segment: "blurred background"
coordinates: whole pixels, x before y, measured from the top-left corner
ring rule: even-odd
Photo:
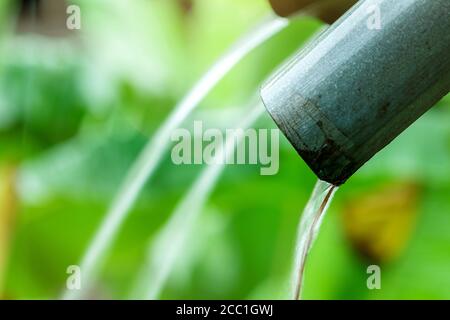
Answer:
[[[266,0],[77,0],[0,0],[0,297],[7,299],[58,299],[65,288],[67,266],[78,264],[129,168],[149,138],[176,104],[209,67],[235,40],[272,12]],[[450,97],[447,97],[368,163],[337,192],[307,265],[304,298],[312,299],[450,299]],[[274,176],[260,176],[258,166],[231,166],[226,169],[207,204],[161,295],[162,299],[287,299],[297,223],[317,179],[282,136],[280,155],[280,172]],[[122,227],[89,298],[128,299],[141,274],[149,244],[204,166],[175,166],[167,153],[155,176],[149,181]],[[286,28],[249,55],[227,75],[186,122],[187,127],[197,118],[217,127],[233,127],[236,117],[255,95],[261,82],[281,63],[323,26],[321,21],[308,17],[298,17]],[[367,266],[381,265],[382,290],[367,290]],[[68,30],[66,7],[74,3],[81,8],[81,30]],[[276,128],[267,114],[257,123],[260,128]]]

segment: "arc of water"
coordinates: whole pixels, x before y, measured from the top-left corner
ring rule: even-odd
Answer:
[[[301,297],[305,267],[308,254],[311,249],[316,238],[324,217],[335,193],[337,191],[337,187],[326,182],[318,180],[315,186],[312,194],[303,212],[298,229],[297,238],[297,244],[295,256],[295,262],[292,275],[292,298],[295,300],[300,299]]]
[[[128,173],[111,206],[82,259],[80,266],[83,276],[83,289],[78,291],[65,291],[62,299],[78,299],[92,286],[103,259],[111,246],[120,227],[137,198],[145,183],[153,174],[169,144],[171,132],[179,126],[198,104],[229,71],[244,57],[255,48],[285,28],[290,20],[270,15],[254,29],[237,41],[228,52],[213,65],[209,70],[189,92],[185,98],[176,106],[168,118],[145,147]]]
[[[170,219],[160,231],[154,241],[150,241],[147,260],[136,282],[134,294],[137,296],[142,292],[141,288],[146,288],[145,299],[157,299],[177,261],[177,257],[181,254],[198,217],[201,213],[204,205],[215,186],[219,177],[225,168],[226,163],[223,159],[234,155],[234,147],[242,141],[243,136],[239,135],[236,142],[235,137],[227,137],[225,144],[221,150],[216,154],[212,162],[201,174],[177,206]],[[244,129],[250,127],[264,112],[264,108],[260,102],[250,112],[246,112],[242,122],[238,127]]]

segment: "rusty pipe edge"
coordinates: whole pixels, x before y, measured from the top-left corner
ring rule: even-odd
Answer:
[[[421,0],[365,0],[359,2],[310,45],[278,71],[261,89],[261,96],[271,116],[302,158],[320,179],[336,185],[342,184],[365,163],[394,139],[450,91],[450,0],[425,1]],[[380,13],[379,27],[370,24],[375,12]]]

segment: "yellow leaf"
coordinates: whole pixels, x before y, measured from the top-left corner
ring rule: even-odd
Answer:
[[[387,262],[399,256],[405,247],[411,235],[415,222],[417,214],[418,190],[417,186],[410,184],[395,185],[387,186],[381,189],[351,200],[344,210],[344,224],[346,235],[354,247],[363,255],[376,262]]]

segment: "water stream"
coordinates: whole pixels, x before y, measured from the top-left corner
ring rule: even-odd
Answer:
[[[319,231],[324,217],[328,208],[337,189],[337,187],[326,182],[318,180],[315,186],[312,194],[303,212],[298,229],[296,250],[295,257],[295,263],[292,276],[292,298],[295,300],[301,299],[304,280],[305,267],[306,265],[308,254],[311,249]]]
[[[178,127],[223,77],[241,60],[251,51],[282,30],[288,25],[289,20],[271,15],[233,45],[231,49],[220,58],[196,84],[174,109],[167,119],[152,137],[130,169],[111,206],[84,255],[80,266],[83,276],[83,289],[76,291],[66,291],[62,299],[79,299],[88,291],[95,281],[96,275],[108,251],[113,244],[117,233],[143,187],[154,172],[168,148],[172,131]]]
[[[147,260],[137,279],[132,298],[157,299],[177,261],[177,259],[182,253],[187,241],[200,214],[206,202],[217,183],[220,176],[226,166],[225,161],[220,161],[220,159],[233,156],[235,151],[236,143],[234,137],[227,137],[225,144],[221,150],[215,156],[216,164],[210,165],[205,169],[191,187],[170,216],[169,220],[163,227],[154,239],[150,241],[149,246]],[[240,117],[243,121],[236,127],[245,129],[251,126],[265,111],[261,103],[259,103]],[[239,136],[237,143],[241,142],[243,136]]]

